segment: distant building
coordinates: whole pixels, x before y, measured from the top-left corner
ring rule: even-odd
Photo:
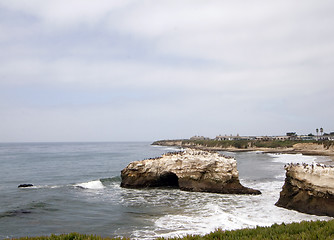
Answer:
[[[209,138],[202,136],[196,136],[196,135],[192,137],[191,136],[190,140],[209,140]]]
[[[298,136],[300,140],[307,141],[309,141],[316,140],[314,136],[306,135],[302,135]]]
[[[287,132],[286,135],[287,136],[289,137],[288,140],[299,140],[298,136],[297,136],[296,132]]]
[[[229,136],[225,135],[226,136],[221,135],[217,135],[219,136],[216,136],[215,140],[219,141],[228,140],[229,140]]]
[[[227,141],[243,140],[251,140],[250,137],[243,136],[239,136],[239,134],[235,135],[237,136],[229,135],[231,136],[226,135],[222,136],[224,135],[220,135],[216,136],[215,140],[220,141],[229,140]]]
[[[325,141],[329,140],[330,141],[334,141],[334,132],[329,132],[331,133],[324,133],[321,135],[319,136],[318,134],[315,138],[314,136],[314,140]]]
[[[255,138],[255,140],[262,141],[267,141],[272,140],[272,137],[264,136],[259,136]]]
[[[288,136],[275,136],[271,138],[274,140],[282,141],[289,140],[290,137]]]
[[[323,141],[330,140],[334,139],[330,136],[322,136],[324,135],[320,136],[319,135],[318,140]]]
[[[332,141],[334,141],[334,132],[330,132],[329,136],[329,140]]]
[[[300,135],[298,136],[296,132],[287,132],[286,135],[278,136],[239,136],[239,134],[235,135],[217,135],[214,140],[219,141],[233,141],[237,140],[262,141],[284,141],[291,140],[295,141],[300,140],[304,141],[321,140],[329,140],[334,141],[334,132],[326,133],[320,136],[315,136],[312,134],[304,135]],[[194,139],[200,137],[199,136],[195,136]],[[199,138],[207,139],[203,137]]]

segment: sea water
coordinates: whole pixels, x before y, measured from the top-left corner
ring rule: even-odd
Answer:
[[[168,237],[190,234],[206,234],[218,228],[227,230],[271,225],[275,223],[299,222],[303,220],[332,219],[328,217],[318,217],[276,207],[275,203],[278,199],[285,177],[284,164],[292,162],[308,163],[330,161],[325,157],[320,157],[285,154],[268,154],[260,152],[242,152],[238,153],[222,152],[222,154],[235,157],[237,161],[240,181],[245,186],[261,190],[263,195],[242,195],[187,192],[176,189],[161,188],[149,189],[125,189],[120,187],[120,171],[132,161],[159,156],[164,153],[180,149],[169,147],[153,146],[146,142],[126,142],[122,143],[0,143],[0,239],[27,236],[35,236],[75,232],[113,237],[120,236],[142,239],[151,239],[159,236]],[[18,188],[18,184],[31,183],[34,187]]]

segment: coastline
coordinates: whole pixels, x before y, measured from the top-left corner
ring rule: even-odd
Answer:
[[[12,168],[2,168],[4,177],[2,193],[6,198],[2,203],[4,216],[1,220],[1,236],[15,238],[28,235],[37,236],[52,233],[60,234],[63,229],[85,233],[94,228],[96,233],[105,236],[130,236],[136,239],[162,237],[185,236],[192,233],[203,235],[218,228],[229,230],[276,224],[314,220],[328,220],[328,217],[318,217],[292,212],[273,206],[278,198],[283,182],[283,165],[286,159],[293,159],[295,156],[273,156],[266,154],[252,152],[237,154],[238,170],[242,177],[241,184],[262,190],[264,194],[255,196],[237,196],[233,194],[224,196],[213,193],[207,193],[185,192],[178,189],[145,189],[137,190],[120,188],[121,181],[119,174],[122,165],[126,166],[130,162],[166,154],[170,151],[178,151],[178,148],[150,146],[151,143],[141,143],[93,143],[84,144],[80,143],[72,144],[19,144],[3,148],[2,154],[5,163]],[[5,175],[6,171],[18,168],[16,163],[24,162],[29,159],[29,168],[26,174],[34,185],[34,188],[18,189],[15,181],[21,181],[16,175]],[[50,175],[41,162],[42,158],[55,172],[58,168],[59,172]],[[54,219],[61,215],[64,223],[59,223],[58,228],[54,229]],[[18,196],[23,196],[22,200],[12,205],[11,200]],[[88,229],[85,220],[94,218]],[[295,159],[312,159],[298,154]],[[40,173],[35,179],[35,170],[37,166]],[[18,219],[22,224],[17,228]],[[26,158],[22,158],[23,153],[27,153]],[[226,153],[227,157],[235,154]],[[73,226],[72,230],[65,226]],[[141,221],[138,225],[138,216]],[[66,166],[64,161],[69,161]],[[43,222],[42,228],[39,223]]]
[[[224,146],[219,146],[219,142],[214,146],[209,146],[202,143],[199,143],[195,141],[183,140],[160,140],[152,143],[152,145],[165,146],[172,146],[186,148],[190,148],[207,151],[222,151],[237,152],[241,152],[260,151],[265,153],[290,154],[299,154],[317,156],[328,156],[334,162],[334,146],[325,147],[324,145],[315,143],[298,143],[294,144],[290,147],[265,147],[247,146],[247,148],[241,148],[235,147],[231,145],[226,147]]]

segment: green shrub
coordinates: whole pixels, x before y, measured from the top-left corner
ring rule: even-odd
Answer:
[[[334,239],[334,220],[328,222],[324,221],[308,222],[294,223],[286,225],[287,224],[280,224],[282,225],[275,224],[270,227],[257,227],[254,229],[244,229],[240,230],[228,231],[218,230],[204,236],[191,235],[181,238],[173,238],[171,239],[194,240],[232,239],[249,240],[260,240],[269,239],[285,240],[289,239],[294,240],[308,239],[306,240],[319,239]],[[160,238],[161,240],[164,238]]]
[[[199,146],[210,147],[223,148],[234,147],[240,149],[246,149],[250,146],[252,147],[273,148],[284,148],[293,147],[294,144],[299,143],[305,143],[305,141],[301,141],[287,140],[283,141],[275,140],[266,141],[256,140],[220,140],[222,141],[214,140],[183,140],[182,143],[183,146]]]
[[[314,221],[308,222],[304,221],[299,223],[285,224],[275,224],[270,227],[257,227],[253,229],[245,229],[229,231],[224,231],[220,229],[203,236],[195,235],[188,235],[184,237],[169,238],[172,240],[216,240],[220,239],[250,240],[270,240],[268,239],[285,240],[325,240],[334,239],[334,220],[329,221]],[[104,238],[94,235],[85,235],[77,233],[72,233],[68,234],[56,235],[37,237],[29,237],[19,238],[19,240],[121,240],[121,239],[125,240],[129,238]],[[159,240],[163,240],[166,238],[156,238]]]

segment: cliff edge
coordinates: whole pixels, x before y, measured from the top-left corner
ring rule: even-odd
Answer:
[[[226,140],[222,141],[212,140],[197,140],[181,139],[179,140],[161,140],[153,142],[152,145],[165,146],[174,146],[178,147],[198,149],[208,151],[230,151],[234,152],[247,151],[262,151],[268,153],[287,153],[291,154],[300,153],[306,155],[313,155],[334,156],[334,142],[332,141],[307,142],[303,141],[294,141],[290,140],[284,141],[278,141],[274,140],[270,141],[250,140]]]
[[[126,168],[121,171],[122,182],[120,187],[133,188],[160,187],[167,186],[176,187],[182,190],[189,191],[207,192],[233,194],[261,194],[260,191],[248,188],[241,185],[238,178],[239,174],[237,168],[236,159],[229,157],[225,157],[215,152],[188,149],[184,151],[165,154],[158,158],[132,162]]]
[[[299,164],[290,164],[286,166],[285,165],[286,175],[285,183],[280,194],[280,197],[276,205],[277,206],[295,210],[300,212],[318,215],[325,215],[334,217],[334,168],[331,166]]]

